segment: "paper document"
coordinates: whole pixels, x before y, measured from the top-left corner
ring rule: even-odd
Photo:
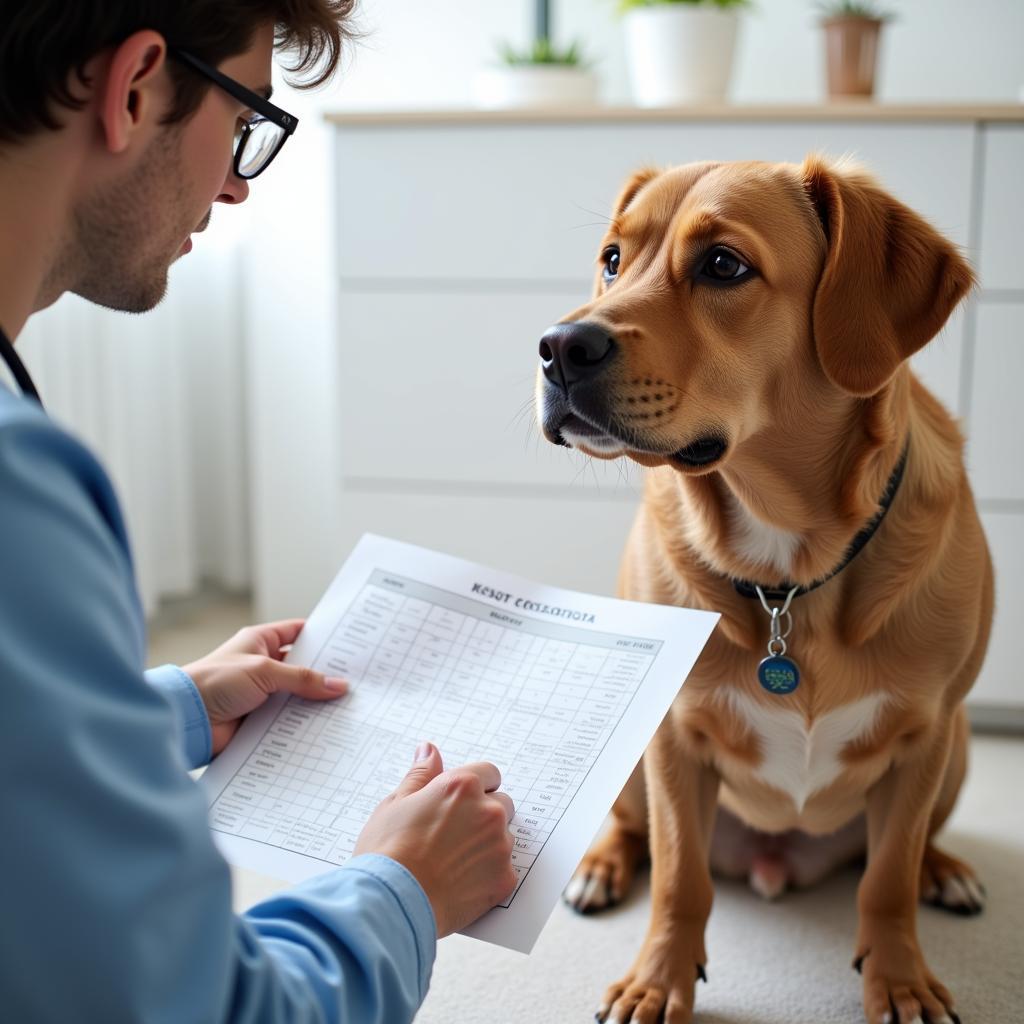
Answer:
[[[417,743],[428,739],[440,749],[446,769],[482,759],[496,764],[517,810],[511,824],[518,886],[509,900],[466,929],[466,934],[529,953],[576,866],[672,702],[719,619],[714,613],[623,601],[540,585],[481,565],[368,534],[363,537],[308,620],[287,661],[350,680],[351,693],[327,704],[278,695],[251,716],[203,776],[216,841],[231,863],[296,882],[346,862],[367,817],[408,772]]]

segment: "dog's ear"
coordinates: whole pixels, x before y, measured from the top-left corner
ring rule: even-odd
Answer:
[[[924,346],[942,328],[952,311],[974,283],[972,270],[951,244],[917,214],[882,190],[867,173],[837,168],[812,155],[800,168],[804,188],[824,228],[828,249],[813,305],[813,331],[818,357],[828,379],[844,390],[860,397],[874,394],[888,382],[902,362]]]
[[[614,217],[620,216],[632,202],[643,187],[663,173],[658,169],[651,167],[645,167],[637,171],[630,177],[620,193],[614,205]]]

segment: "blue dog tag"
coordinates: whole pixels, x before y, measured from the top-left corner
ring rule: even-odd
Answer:
[[[764,689],[775,694],[788,694],[795,690],[799,684],[800,674],[797,666],[791,659],[778,655],[773,655],[762,660],[758,667],[758,678]]]

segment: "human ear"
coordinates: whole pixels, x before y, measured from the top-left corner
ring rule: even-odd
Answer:
[[[124,152],[145,127],[159,120],[165,112],[167,101],[167,84],[162,73],[166,67],[167,47],[163,37],[153,30],[142,30],[129,37],[112,50],[105,73],[98,85],[97,105],[104,139],[108,151],[113,154]]]

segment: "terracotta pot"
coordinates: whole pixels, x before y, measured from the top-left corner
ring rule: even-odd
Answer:
[[[836,17],[821,22],[825,31],[827,66],[828,93],[830,97],[871,97],[874,92],[876,64],[880,31],[883,24],[883,20],[855,17]]]

